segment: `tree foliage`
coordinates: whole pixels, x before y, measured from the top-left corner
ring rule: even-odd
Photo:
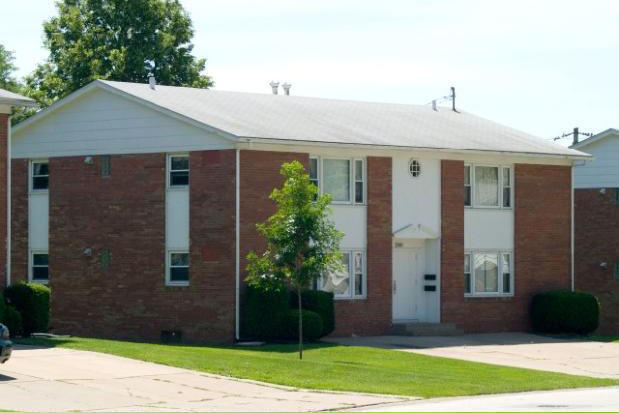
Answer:
[[[14,56],[12,51],[6,49],[1,43],[0,46],[0,88],[14,92],[18,92],[20,88],[20,84],[14,76],[14,72],[15,72],[17,68],[14,64]]]
[[[50,52],[46,62],[38,65],[32,74],[26,77],[29,95],[45,106],[97,79],[146,83],[149,73],[153,73],[159,83],[166,85],[206,88],[213,85],[210,77],[202,73],[205,67],[205,59],[197,59],[192,55],[193,45],[191,41],[194,33],[190,17],[177,0],[61,0],[56,3],[59,14],[44,23],[44,45]]]

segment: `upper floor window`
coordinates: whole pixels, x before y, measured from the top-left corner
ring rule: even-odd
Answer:
[[[170,155],[168,158],[168,167],[169,177],[168,181],[170,187],[179,187],[188,186],[189,182],[189,155]]]
[[[49,166],[48,161],[31,161],[31,190],[36,191],[44,191],[48,190],[49,186]]]
[[[464,170],[464,206],[481,207],[512,208],[512,176],[510,167],[478,165],[465,165]]]
[[[312,157],[310,160],[310,168],[309,174],[311,182],[318,187],[321,193],[327,193],[331,195],[333,203],[343,203],[363,204],[366,202],[365,187],[365,167],[363,159],[346,159],[322,158]]]

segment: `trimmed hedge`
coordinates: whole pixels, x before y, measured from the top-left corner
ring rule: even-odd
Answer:
[[[531,306],[531,320],[534,331],[549,333],[568,333],[587,334],[591,333],[597,329],[599,325],[599,316],[600,310],[599,303],[596,297],[590,293],[566,291],[561,290],[536,294],[533,298]]]
[[[260,289],[247,285],[243,322],[243,335],[249,337],[267,340],[285,338],[286,331],[283,327],[285,322],[286,315],[289,310],[288,303],[288,290],[266,292]]]
[[[304,341],[314,341],[321,337],[323,329],[323,323],[319,314],[315,312],[307,310],[302,310],[303,338]],[[285,329],[288,338],[298,340],[299,336],[298,332],[299,310],[289,310],[286,315],[285,320]]]
[[[25,283],[21,282],[5,288],[4,292],[4,296],[8,304],[14,306],[17,311],[21,314],[22,319],[23,335],[28,336],[34,332],[45,332],[48,330],[50,309],[50,290],[47,286],[37,283]]]
[[[332,292],[328,292],[316,290],[306,290],[302,292],[302,310],[309,310],[318,313],[322,319],[323,327],[321,337],[330,334],[335,329],[335,324],[334,296]],[[298,300],[297,293],[291,290],[290,297],[290,307],[293,309],[298,310]]]

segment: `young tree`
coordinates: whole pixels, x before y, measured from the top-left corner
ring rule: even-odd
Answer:
[[[40,64],[26,80],[31,96],[38,100],[41,105],[45,106],[96,79],[104,79],[133,82],[146,82],[148,74],[152,72],[160,83],[173,86],[210,87],[213,83],[210,77],[201,73],[205,67],[205,59],[196,59],[192,54],[193,45],[191,41],[194,34],[191,19],[178,0],[57,0],[58,16],[52,18],[44,23],[44,45],[50,50],[47,62]]]
[[[266,222],[257,224],[257,228],[268,244],[263,254],[259,255],[252,251],[247,256],[249,261],[247,281],[252,285],[267,290],[274,289],[291,288],[297,293],[299,310],[299,359],[303,357],[303,332],[301,292],[323,273],[339,270],[341,266],[341,254],[339,250],[339,242],[343,235],[336,229],[334,224],[329,218],[330,211],[329,204],[331,199],[329,195],[318,196],[318,189],[310,182],[309,177],[301,163],[297,161],[282,164],[280,172],[286,179],[281,189],[274,189],[269,198],[277,204],[277,211]]]

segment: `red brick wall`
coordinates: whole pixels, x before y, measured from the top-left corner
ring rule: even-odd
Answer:
[[[336,300],[336,328],[332,335],[341,336],[354,334],[359,335],[375,335],[386,334],[390,329],[392,322],[392,293],[391,289],[392,279],[392,159],[387,157],[367,157],[367,190],[368,194],[367,225],[367,300]]]
[[[615,188],[607,188],[605,193],[601,193],[599,189],[575,189],[575,283],[576,289],[593,293],[598,297],[601,307],[601,312],[599,333],[606,334],[619,334],[619,280],[613,278],[613,265],[619,261],[619,206],[615,202]],[[606,268],[600,266],[603,261],[609,263]]]
[[[24,159],[13,159],[11,166],[11,271],[11,283],[28,280],[28,160]]]
[[[7,144],[8,138],[9,116],[8,114],[0,113],[0,287],[6,285],[6,273],[7,255],[6,242],[8,234],[7,229],[7,174],[8,170],[7,155],[8,146]]]
[[[283,163],[298,160],[307,167],[309,163],[309,154],[303,153],[240,150],[240,189],[241,193],[240,202],[240,253],[241,287],[244,287],[244,280],[247,275],[245,269],[247,265],[246,255],[251,251],[259,253],[263,251],[266,245],[263,238],[256,229],[256,223],[263,222],[276,211],[276,204],[268,198],[275,187],[280,187],[283,183],[283,178],[279,171]],[[243,300],[241,300],[241,315],[243,308]]]
[[[227,153],[206,155],[194,152],[190,179],[202,188],[201,194],[191,191],[190,220],[197,228],[191,236],[191,254],[190,287],[165,287],[165,154],[118,155],[112,157],[111,177],[100,177],[98,161],[93,165],[84,164],[84,157],[51,158],[50,163],[50,285],[53,291],[51,324],[55,332],[108,337],[158,339],[161,330],[182,330],[185,340],[191,342],[203,341],[230,342],[233,338],[233,304],[234,267],[229,258],[218,256],[206,263],[202,253],[214,245],[224,253],[234,251],[234,239],[230,215],[234,213],[234,162],[221,171],[219,163],[231,156]],[[99,254],[104,247],[111,251],[111,264],[107,270],[101,269]],[[92,257],[83,254],[86,247],[94,249]]]
[[[464,298],[463,267],[463,162],[442,161],[442,261],[441,265],[442,283],[441,299],[442,321],[454,323],[468,332],[513,331],[529,329],[529,306],[532,295],[538,291],[570,287],[571,172],[569,167],[559,166],[515,164],[515,238],[514,242],[515,278],[515,296],[502,298]]]

